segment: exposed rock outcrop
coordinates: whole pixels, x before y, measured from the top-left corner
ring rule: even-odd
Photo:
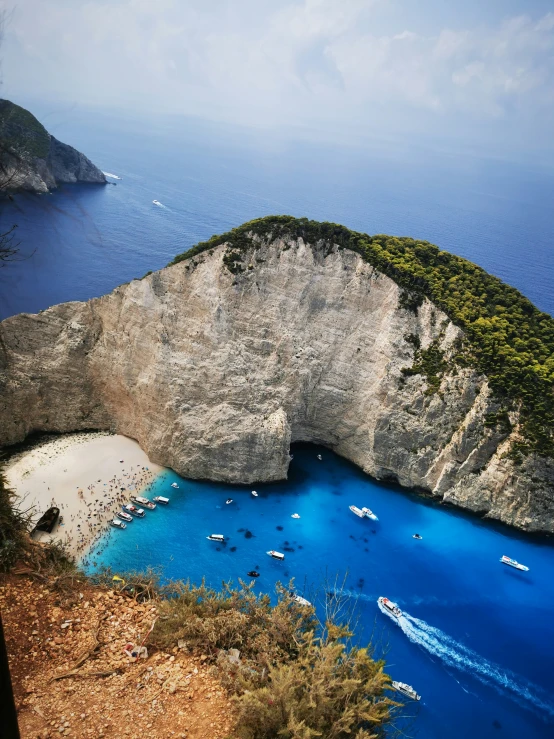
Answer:
[[[304,440],[325,444],[376,477],[425,491],[461,506],[530,531],[554,531],[554,471],[551,461],[531,456],[518,468],[504,454],[510,432],[486,426],[484,417],[497,409],[484,376],[454,366],[443,376],[439,390],[429,395],[423,375],[404,377],[402,369],[413,364],[415,335],[423,348],[436,341],[448,358],[461,331],[427,299],[415,313],[399,306],[400,287],[351,251],[291,241],[256,242],[242,254],[244,271],[234,274],[224,265],[225,244],[122,287],[99,299],[58,305],[37,315],[18,315],[0,324],[0,443],[14,443],[35,430],[64,431],[107,427],[137,439],[153,461],[171,467],[185,476],[245,483],[286,478],[291,441]]]
[[[28,191],[36,193],[46,193],[65,183],[85,183],[106,184],[106,177],[86,156],[70,146],[61,142],[51,135],[30,112],[6,100],[0,100],[0,182],[4,191]]]

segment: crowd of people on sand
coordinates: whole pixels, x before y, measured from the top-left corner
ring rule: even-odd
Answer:
[[[65,537],[61,537],[63,543],[74,552],[76,556],[82,555],[86,550],[91,550],[106,532],[106,525],[123,505],[131,501],[129,496],[147,493],[152,487],[156,476],[147,466],[136,465],[130,467],[128,471],[123,468],[120,474],[116,475],[106,482],[99,480],[89,485],[85,489],[78,487],[76,492],[80,500],[84,502],[87,510],[86,517],[82,512],[70,514],[70,519],[74,533],[67,532]],[[59,524],[57,534],[61,534],[60,527],[65,526],[64,513],[65,505],[61,502]],[[91,561],[85,556],[81,561],[84,566],[97,565],[96,561]],[[103,547],[95,549],[95,556],[103,551]],[[50,505],[57,505],[53,497]]]

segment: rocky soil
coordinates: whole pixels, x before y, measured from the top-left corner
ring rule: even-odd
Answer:
[[[127,643],[142,641],[156,617],[156,606],[149,602],[141,604],[124,595],[93,587],[83,581],[65,590],[54,590],[52,582],[12,575],[0,578],[0,603],[10,662],[22,739],[43,739],[62,736],[83,739],[118,737],[160,739],[179,737],[224,739],[233,735],[233,706],[202,655],[192,656],[175,649],[170,653],[150,652],[148,658],[134,661],[123,652]]]

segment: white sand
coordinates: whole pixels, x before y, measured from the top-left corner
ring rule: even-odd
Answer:
[[[64,435],[10,459],[5,470],[9,485],[19,498],[19,507],[23,510],[33,507],[33,521],[37,520],[52,505],[59,507],[61,520],[51,535],[43,533],[34,536],[43,540],[61,541],[75,558],[81,557],[105,531],[116,511],[121,509],[121,502],[129,502],[129,494],[138,495],[165,469],[150,462],[136,441],[121,435],[93,432]]]

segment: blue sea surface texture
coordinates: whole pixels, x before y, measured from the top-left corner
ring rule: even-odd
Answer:
[[[187,481],[170,472],[162,474],[149,493],[167,495],[172,500],[121,531],[111,530],[90,557],[89,570],[107,566],[117,572],[159,565],[167,578],[186,578],[218,587],[223,580],[245,578],[250,570],[259,568],[256,590],[273,592],[275,583],[295,578],[296,588],[321,610],[326,596],[344,579],[347,598],[358,614],[356,634],[360,641],[372,639],[393,678],[414,685],[423,700],[407,707],[403,729],[424,739],[541,739],[554,736],[554,551],[550,543],[528,538],[376,482],[329,450],[298,444],[287,482],[257,487],[259,498],[254,498],[249,487]],[[48,196],[18,196],[0,212],[0,228],[19,223],[18,238],[26,259],[0,271],[0,317],[44,309],[58,302],[89,299],[164,265],[196,242],[262,215],[281,213],[337,222],[364,232],[415,236],[472,260],[522,291],[541,309],[554,314],[554,176],[546,169],[441,151],[376,142],[364,150],[337,147],[177,119],[140,122],[99,115],[56,124],[43,120],[54,135],[81,150],[105,171],[117,176],[109,186],[67,186]],[[393,599],[406,614],[399,625],[381,613],[375,601],[382,595]],[[380,521],[360,520],[347,509],[350,504],[372,508]],[[524,574],[499,563],[503,553],[527,565],[531,570]],[[265,553],[272,548],[286,553],[285,562],[272,561]],[[212,532],[226,535],[224,546],[205,538]]]

